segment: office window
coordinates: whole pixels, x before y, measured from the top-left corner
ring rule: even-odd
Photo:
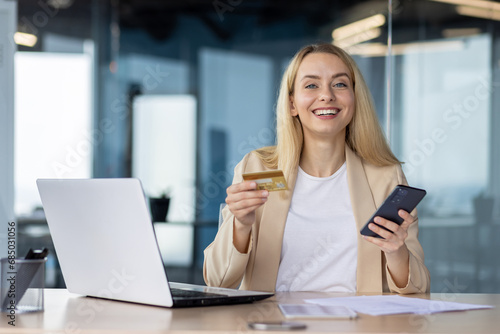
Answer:
[[[431,292],[499,292],[498,278],[500,274],[499,262],[496,256],[499,244],[494,239],[500,230],[499,210],[499,157],[497,128],[498,124],[498,63],[498,37],[492,32],[498,30],[497,23],[491,20],[464,14],[451,2],[430,1],[398,3],[396,17],[406,14],[405,25],[398,18],[393,23],[392,78],[390,129],[391,145],[399,159],[405,162],[403,168],[410,184],[427,190],[428,194],[419,206],[419,238],[425,252],[425,262],[431,273]],[[420,16],[410,14],[420,6],[422,10]]]
[[[170,200],[167,221],[179,223],[187,223],[195,221],[195,213],[196,141],[196,99],[190,95],[143,95],[136,98],[134,102],[134,108],[133,176],[141,180],[146,196],[151,197],[158,197],[164,194],[169,196]],[[159,247],[166,265],[188,265],[192,255],[192,237],[193,230],[191,226],[182,226],[178,224],[154,224]]]
[[[487,35],[480,35],[465,38],[434,41],[424,46],[417,43],[409,50],[399,57],[400,70],[398,78],[401,85],[400,104],[400,121],[393,124],[398,135],[393,137],[395,141],[400,141],[401,150],[398,155],[405,162],[404,169],[407,177],[412,183],[426,188],[429,194],[421,208],[422,224],[441,224],[450,219],[454,219],[454,224],[474,224],[473,213],[473,199],[477,196],[488,191],[489,136],[490,98],[491,76],[490,70],[491,54],[491,37]]]
[[[171,201],[168,216],[168,221],[192,222],[195,218],[196,136],[196,100],[193,96],[185,95],[144,95],[137,98],[134,103],[134,143],[133,176],[141,179],[146,195],[150,197],[158,197],[164,194],[171,197]]]
[[[15,56],[15,207],[16,215],[30,215],[35,207],[41,205],[35,182],[37,178],[86,178],[91,176],[91,166],[93,150],[93,142],[98,134],[91,132],[91,106],[92,102],[91,85],[91,57],[87,54],[69,54],[55,53],[17,52]]]
[[[244,155],[257,148],[273,144],[275,133],[273,115],[273,63],[269,57],[259,56],[241,52],[231,52],[207,48],[200,51],[200,104],[201,115],[200,119],[201,127],[200,136],[204,139],[200,142],[201,180],[202,186],[199,190],[198,200],[200,214],[205,219],[210,216],[218,218],[219,210],[219,205],[225,201],[227,187],[231,184],[234,168]]]

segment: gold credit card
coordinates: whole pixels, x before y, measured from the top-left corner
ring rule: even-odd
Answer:
[[[244,181],[255,181],[257,184],[257,190],[263,190],[274,191],[287,190],[287,184],[282,171],[280,170],[272,170],[274,171],[269,171],[250,173],[243,174],[242,176]]]

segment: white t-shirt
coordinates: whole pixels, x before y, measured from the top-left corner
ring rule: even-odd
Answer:
[[[346,163],[332,175],[326,178],[314,177],[305,173],[300,167],[298,173],[284,232],[279,270],[276,285],[276,291],[321,291],[356,292],[357,244],[357,232],[348,189]]]

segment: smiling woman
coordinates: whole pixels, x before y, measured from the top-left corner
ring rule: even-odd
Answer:
[[[361,237],[358,232],[365,222],[396,185],[406,183],[400,164],[389,148],[378,123],[369,92],[361,74],[352,58],[341,49],[330,44],[309,45],[300,50],[291,61],[283,77],[277,107],[277,145],[252,151],[236,166],[233,183],[227,190],[226,206],[223,212],[224,222],[214,241],[205,251],[204,275],[207,285],[230,287],[267,291],[298,291],[381,292],[412,293],[429,291],[430,285],[429,273],[423,262],[423,251],[417,238],[418,232],[416,213],[399,212],[404,221],[401,225],[384,219],[377,220],[387,231],[371,223],[370,229],[380,234],[384,239]],[[290,189],[282,191],[280,195],[257,189],[255,182],[242,180],[242,173],[283,168]]]

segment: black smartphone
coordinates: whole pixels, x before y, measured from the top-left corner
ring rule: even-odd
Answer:
[[[274,322],[252,322],[247,324],[249,329],[257,330],[280,331],[301,330],[306,329],[306,325],[302,323],[295,322],[281,321]]]
[[[377,210],[365,225],[361,231],[361,235],[383,238],[369,229],[368,226],[370,223],[374,223],[374,218],[379,216],[394,222],[400,225],[405,221],[399,216],[398,211],[402,209],[408,212],[413,211],[418,204],[424,197],[426,194],[426,190],[403,185],[398,185]],[[384,227],[379,225],[381,227],[385,229]]]

